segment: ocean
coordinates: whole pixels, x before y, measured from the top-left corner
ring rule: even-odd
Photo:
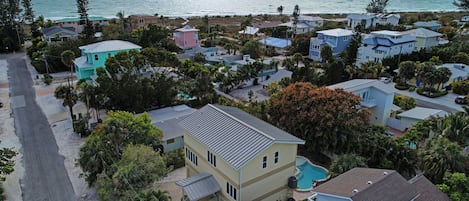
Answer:
[[[365,12],[365,8],[370,0],[89,0],[89,9],[88,14],[97,16],[114,17],[120,11],[124,11],[124,15],[139,14],[158,14],[169,17],[178,17],[201,16],[207,15],[212,16],[241,15],[278,14],[277,9],[281,4],[284,8],[282,13],[287,14],[291,14],[295,5],[299,5],[300,12],[304,14],[325,13],[356,13]],[[389,4],[386,10],[390,12],[425,11],[455,11],[458,9],[452,4],[453,0],[390,0]],[[32,0],[33,6],[36,16],[42,15],[48,18],[71,17],[77,17],[76,0]]]

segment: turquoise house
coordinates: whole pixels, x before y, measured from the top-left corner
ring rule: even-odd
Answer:
[[[126,41],[116,40],[110,40],[79,47],[81,51],[81,56],[75,59],[74,63],[75,67],[76,75],[78,79],[91,79],[92,76],[96,75],[96,68],[105,68],[105,63],[108,57],[113,56],[120,52],[134,50],[140,51],[142,47]]]

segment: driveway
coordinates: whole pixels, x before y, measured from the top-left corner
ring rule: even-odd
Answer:
[[[58,148],[53,134],[48,121],[46,117],[36,102],[35,90],[33,87],[33,82],[24,60],[25,53],[17,54],[1,55],[0,59],[5,59],[8,63],[8,72],[10,92],[11,106],[15,122],[16,134],[20,139],[22,146],[23,158],[23,162],[25,169],[25,175],[21,182],[22,186],[23,199],[26,201],[73,201],[77,200],[69,178],[64,165],[64,157],[58,153]]]
[[[456,104],[454,101],[455,99],[458,95],[450,92],[446,95],[441,97],[434,98],[430,98],[420,95],[415,91],[414,92],[410,92],[407,90],[397,90],[396,94],[404,95],[405,96],[414,98],[416,101],[418,106],[436,109],[439,109],[448,112],[453,112],[464,111],[461,105]],[[394,83],[388,83],[391,84],[394,86]]]

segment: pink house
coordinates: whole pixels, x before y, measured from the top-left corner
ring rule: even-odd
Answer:
[[[182,28],[176,29],[176,30],[173,35],[176,45],[182,49],[189,49],[200,46],[198,36],[199,29],[192,28],[191,26],[187,25]]]

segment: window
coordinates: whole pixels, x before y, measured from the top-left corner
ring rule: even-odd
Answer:
[[[110,53],[108,53],[108,57],[111,57],[113,55]]]
[[[209,151],[207,151],[207,158],[208,162],[214,166],[215,168],[216,166],[216,156],[214,154]]]
[[[186,158],[190,161],[197,166],[198,164],[198,156],[189,149],[186,146]]]
[[[279,152],[275,152],[274,157],[274,164],[278,164]]]
[[[171,144],[175,142],[175,140],[173,139],[169,139],[165,142],[168,144]]]
[[[227,181],[226,188],[226,192],[229,196],[235,200],[237,200],[237,189],[228,182]]]
[[[267,168],[267,156],[264,156],[263,159],[262,167],[263,169]]]
[[[99,60],[99,56],[96,54],[94,55],[95,59],[95,60]]]

